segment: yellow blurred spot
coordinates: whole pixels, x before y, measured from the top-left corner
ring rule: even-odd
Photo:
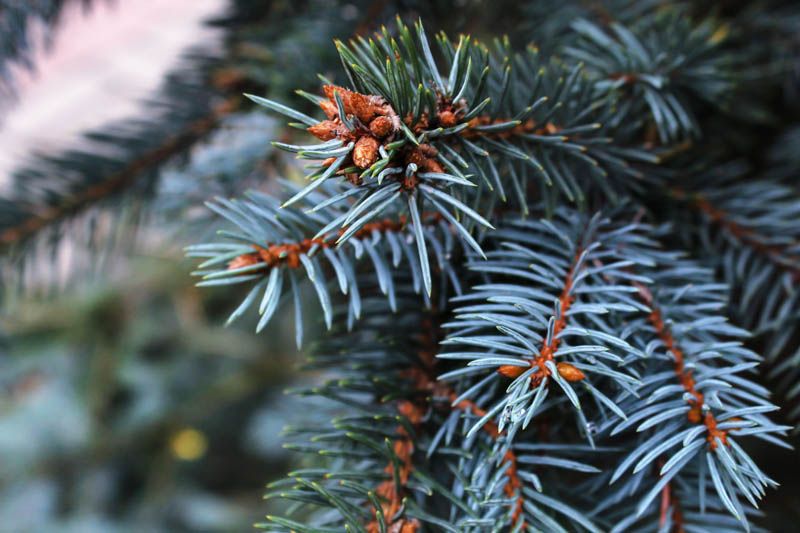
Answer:
[[[187,428],[174,433],[170,440],[170,447],[174,456],[180,460],[189,461],[197,460],[204,455],[207,449],[207,439],[202,433],[195,429],[191,428]]]
[[[728,24],[721,24],[711,36],[709,40],[710,44],[717,44],[724,40],[729,34],[730,28]]]

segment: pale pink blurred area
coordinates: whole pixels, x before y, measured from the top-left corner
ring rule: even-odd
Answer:
[[[181,54],[191,47],[201,45],[212,49],[220,44],[219,32],[203,24],[204,20],[223,14],[226,0],[97,0],[86,10],[78,3],[68,5],[49,47],[44,46],[43,28],[35,27],[33,32],[36,45],[34,56],[35,71],[30,72],[17,67],[14,71],[18,98],[0,116],[0,185],[6,183],[15,166],[34,150],[51,152],[80,146],[80,134],[119,119],[133,118],[147,112],[142,100],[154,93],[166,72],[179,63]]]

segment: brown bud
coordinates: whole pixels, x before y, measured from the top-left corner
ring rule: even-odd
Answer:
[[[380,144],[374,137],[368,136],[364,136],[357,141],[353,152],[353,161],[356,166],[362,169],[365,169],[371,166],[378,158],[378,151]]]
[[[338,94],[341,100],[344,111],[345,114],[350,115],[354,114],[350,100],[351,91],[335,85],[326,85],[322,87],[325,94],[331,104],[336,110],[336,114],[338,115],[338,105],[336,99],[336,94]]]
[[[341,99],[345,113],[356,116],[363,124],[369,124],[372,119],[383,110],[383,101],[381,97],[365,95],[348,90],[338,86],[330,85],[324,85],[323,91],[332,104],[336,105],[335,93],[338,93]]]
[[[559,132],[560,128],[552,123],[553,122],[548,122],[545,126],[544,128],[545,132],[552,135]]]
[[[430,157],[434,157],[438,155],[439,151],[433,146],[427,143],[419,144],[419,149],[423,155]]]
[[[382,139],[388,136],[393,130],[393,126],[392,121],[389,117],[385,116],[378,116],[370,122],[369,126],[370,130],[375,137]]]
[[[497,370],[500,374],[508,378],[515,379],[527,370],[527,368],[513,365],[502,365]]]
[[[425,160],[425,157],[422,153],[419,147],[415,147],[407,152],[405,156],[405,161],[406,165],[412,164],[412,163],[420,167],[422,166]]]
[[[428,118],[427,113],[424,113],[417,118],[416,122],[414,121],[414,117],[411,112],[404,117],[403,122],[416,133],[419,134],[420,133],[429,127],[429,122]]]
[[[354,115],[364,124],[369,124],[376,115],[382,111],[382,107],[376,103],[381,99],[378,97],[368,96],[357,93],[351,93],[350,106]]]
[[[419,521],[415,518],[409,519],[403,518],[399,521],[394,523],[389,529],[389,533],[394,533],[394,529],[399,525],[398,533],[415,533],[420,530],[421,525]]]
[[[228,264],[228,270],[233,270],[253,265],[259,262],[259,257],[255,254],[246,254],[235,257]]]
[[[561,362],[557,364],[557,370],[560,376],[570,382],[576,382],[584,379],[585,377],[584,373],[570,363]]]
[[[406,157],[406,164],[415,163],[422,172],[431,172],[440,173],[444,172],[443,167],[434,159],[438,154],[438,150],[429,144],[422,144],[409,152]]]
[[[401,400],[398,405],[398,412],[403,416],[408,419],[411,424],[415,425],[420,423],[424,415],[423,411],[413,403],[407,400]]]
[[[344,94],[349,91],[341,87],[334,85],[323,85],[323,91],[326,97],[335,105],[335,98],[334,93],[338,92],[344,104],[344,98],[345,100]]]
[[[325,120],[308,128],[307,131],[321,140],[326,141],[336,138],[337,134],[337,123],[331,120]]]
[[[428,159],[425,160],[421,168],[426,172],[439,173],[444,173],[444,169],[440,163],[434,159]]]
[[[454,127],[457,123],[457,119],[455,113],[449,110],[441,111],[438,115],[439,121],[442,126],[446,128]]]
[[[338,116],[338,108],[335,103],[328,100],[322,100],[319,104],[321,108],[327,117],[329,119],[333,119]]]

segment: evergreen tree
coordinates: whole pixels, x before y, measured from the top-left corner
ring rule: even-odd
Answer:
[[[783,447],[790,427],[769,418],[777,408],[756,378],[761,357],[744,345],[752,330],[767,341],[767,353],[781,354],[797,335],[790,318],[796,313],[797,192],[773,179],[735,171],[731,146],[715,134],[742,122],[764,120],[765,100],[749,101],[764,87],[750,87],[745,59],[759,53],[728,37],[735,25],[679,5],[611,3],[601,16],[550,13],[548,54],[533,45],[518,50],[504,37],[485,45],[467,35],[428,37],[422,22],[409,27],[401,19],[374,35],[336,43],[345,75],[340,85],[323,78],[322,95],[299,92],[321,110],[312,115],[260,96],[248,96],[317,140],[272,143],[308,162],[306,184],[285,183],[286,194],[251,193],[243,200],[218,199],[209,206],[232,224],[217,242],[189,247],[189,255],[205,258],[198,270],[202,286],[245,284],[250,287],[231,320],[256,307],[261,330],[280,308],[282,297],[294,301],[298,346],[304,337],[301,284],[307,278],[315,290],[328,333],[313,350],[308,366],[329,371],[333,379],[304,392],[341,403],[345,409],[325,431],[316,423],[290,431],[299,451],[325,457],[273,484],[268,495],[295,502],[287,517],[270,516],[263,527],[272,531],[453,531],[750,530],[761,497],[778,483],[763,472],[746,449],[754,439]],[[702,252],[692,260],[676,245],[683,241]]]
[[[543,2],[234,2],[215,24],[226,33],[223,50],[196,52],[168,77],[148,119],[96,132],[88,149],[38,157],[20,167],[0,205],[3,290],[16,305],[50,285],[46,257],[70,239],[90,256],[133,248],[128,229],[147,235],[176,231],[198,263],[194,276],[232,309],[227,322],[250,319],[269,345],[288,323],[310,378],[295,389],[285,446],[298,452],[298,468],[269,486],[266,530],[323,532],[508,531],[759,531],[780,522],[758,506],[792,478],[769,461],[796,438],[800,391],[800,271],[799,114],[800,9],[790,1],[725,1],[711,8],[683,1],[618,0]],[[29,17],[54,25],[64,3],[47,1],[9,11],[19,23],[3,35],[0,66],[25,60]],[[259,374],[251,386],[272,387],[273,365],[231,364],[231,375]],[[222,372],[197,370],[197,393],[212,392]],[[214,237],[218,219],[196,214],[196,206],[211,195],[210,210],[226,220]],[[265,111],[289,119],[289,128],[277,132]],[[223,134],[234,125],[246,125],[239,141]],[[167,528],[176,523],[159,516],[148,527]],[[17,358],[9,358],[8,374],[20,375]],[[218,435],[241,430],[219,422]],[[95,221],[115,218],[112,229]]]

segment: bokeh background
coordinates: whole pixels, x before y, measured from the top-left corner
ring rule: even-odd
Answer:
[[[48,156],[66,158],[46,171],[68,171],[80,154],[103,155],[109,160],[82,161],[100,179],[140,162],[135,178],[160,189],[148,197],[147,213],[126,214],[120,227],[117,214],[100,211],[55,231],[69,236],[52,249],[33,250],[22,292],[8,296],[16,301],[0,323],[0,532],[247,531],[269,509],[261,498],[265,484],[288,469],[279,434],[291,411],[281,392],[289,384],[293,346],[279,324],[257,338],[250,323],[224,329],[225,312],[234,301],[223,294],[195,289],[180,248],[204,224],[182,211],[198,209],[197,218],[206,219],[201,200],[222,190],[215,184],[251,175],[256,183],[264,176],[256,169],[270,153],[265,138],[273,122],[261,113],[229,113],[190,150],[177,150],[154,165],[145,160],[158,146],[132,146],[150,126],[140,121],[161,122],[175,99],[198,98],[197,107],[181,111],[189,123],[208,113],[220,95],[208,95],[201,80],[223,66],[230,30],[208,22],[230,16],[231,6],[223,0],[140,0],[111,2],[12,2],[0,9],[4,47],[14,40],[21,56],[3,73],[0,127],[0,187],[11,187],[12,175]],[[135,231],[135,238],[118,238],[112,250],[89,249],[85,246],[113,225],[113,231]],[[174,74],[191,76],[191,85],[172,95],[164,79]],[[134,197],[117,198],[112,209],[133,210],[143,191],[134,191]],[[84,136],[111,127],[121,137],[110,143]],[[92,236],[85,224],[99,226]],[[170,136],[160,136],[154,144],[167,142]],[[19,18],[8,20],[15,8]]]
[[[3,282],[7,306],[0,317],[0,532],[247,531],[271,509],[262,497],[267,482],[286,473],[291,461],[279,437],[283,426],[296,419],[300,408],[283,390],[298,382],[292,324],[279,319],[258,337],[252,321],[223,327],[240,294],[196,289],[181,248],[209,232],[214,220],[202,202],[218,194],[231,195],[251,187],[270,189],[278,166],[267,140],[273,136],[274,121],[262,112],[243,107],[243,90],[291,94],[289,86],[313,88],[321,50],[330,58],[332,30],[355,21],[362,8],[349,4],[202,0],[68,1],[0,1],[0,132],[0,186],[5,194],[41,199],[66,197],[85,180],[112,184],[102,206],[41,213],[50,227],[33,239],[0,231],[0,247],[16,246],[24,259]]]
[[[257,337],[252,319],[224,327],[241,294],[237,291],[196,289],[182,249],[212,231],[216,222],[202,202],[217,195],[233,196],[249,188],[275,190],[277,177],[296,178],[295,162],[272,150],[267,140],[280,137],[284,127],[240,97],[246,91],[298,103],[294,88],[317,89],[317,72],[335,78],[339,69],[332,40],[368,33],[398,13],[408,18],[422,16],[434,27],[477,34],[506,32],[521,40],[532,17],[518,17],[517,9],[535,9],[524,2],[460,2],[178,0],[0,0],[0,190],[24,200],[0,206],[0,250],[15,249],[23,259],[5,267],[1,283],[7,304],[0,315],[0,532],[246,531],[275,505],[261,500],[265,485],[294,466],[291,454],[281,446],[280,429],[316,408],[284,394],[285,389],[317,378],[312,371],[298,375],[291,316],[280,317]],[[779,492],[767,495],[765,507],[775,531],[798,531],[798,454],[774,450],[767,472],[790,482]],[[3,217],[29,212],[35,223],[11,228],[2,225]],[[73,194],[89,182],[91,194]]]

